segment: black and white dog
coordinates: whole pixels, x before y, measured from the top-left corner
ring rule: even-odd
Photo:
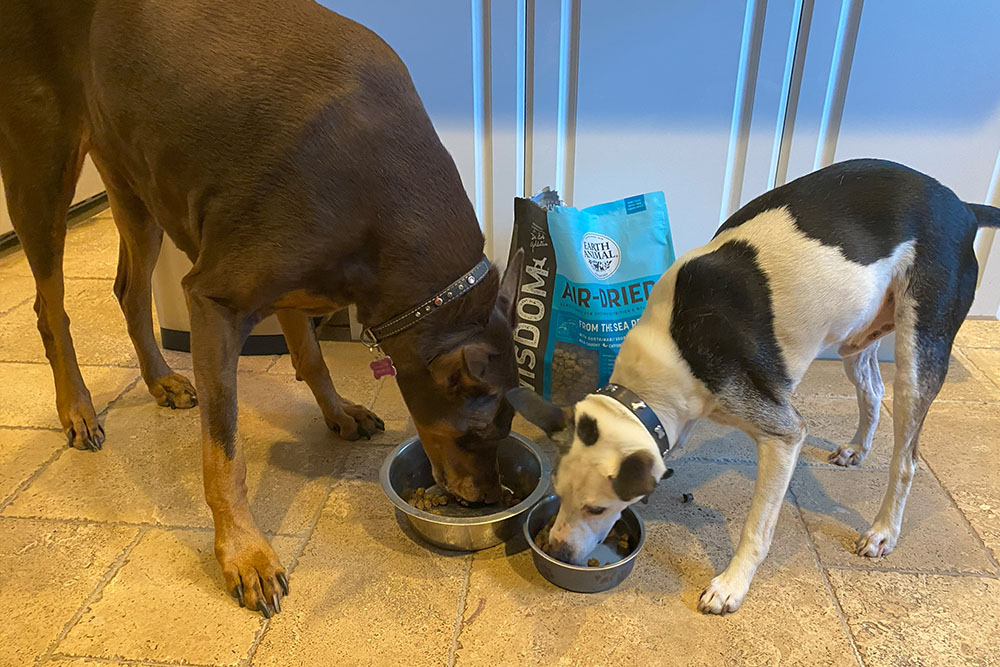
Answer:
[[[895,439],[888,490],[872,527],[858,539],[857,553],[874,558],[891,552],[897,542],[904,506],[915,469],[918,434],[929,407],[945,379],[953,339],[971,305],[978,277],[973,245],[978,226],[1000,226],[1000,209],[965,203],[936,180],[896,163],[865,159],[835,164],[768,192],[743,207],[724,223],[710,243],[685,254],[656,282],[643,317],[624,339],[609,386],[568,408],[550,405],[527,388],[515,389],[508,397],[517,410],[552,436],[570,441],[553,480],[562,505],[549,539],[559,558],[579,564],[606,535],[624,508],[649,494],[666,471],[662,453],[685,440],[695,419],[706,417],[742,429],[757,442],[758,474],[749,514],[732,561],[702,592],[698,609],[712,613],[732,612],[740,607],[756,570],[768,552],[775,525],[807,428],[789,397],[816,355],[828,345],[838,345],[848,376],[856,387],[861,416],[855,438],[830,455],[831,462],[846,466],[859,465],[870,449],[884,389],[875,355],[880,337],[896,330],[893,412]]]

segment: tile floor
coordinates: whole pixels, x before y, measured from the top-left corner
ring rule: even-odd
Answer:
[[[1000,656],[1000,324],[970,321],[960,334],[948,382],[926,421],[917,473],[898,549],[878,562],[850,554],[852,539],[873,517],[885,487],[891,446],[891,401],[887,399],[874,450],[859,471],[826,465],[825,452],[854,433],[856,403],[838,363],[817,361],[800,387],[798,403],[812,430],[778,524],[774,544],[740,612],[723,618],[703,616],[694,609],[701,588],[730,558],[749,502],[755,474],[753,449],[740,433],[705,422],[671,464],[677,472],[641,510],[650,534],[632,577],[612,592],[588,596],[556,590],[535,572],[523,544],[513,543],[467,556],[427,549],[402,528],[377,486],[377,467],[390,448],[413,431],[394,383],[368,379],[366,352],[353,344],[323,344],[326,357],[343,393],[372,407],[387,420],[387,432],[370,442],[344,444],[327,431],[306,387],[297,381],[286,357],[245,358],[240,367],[241,430],[246,440],[249,494],[254,511],[291,573],[292,594],[271,621],[239,608],[222,590],[200,479],[197,412],[159,409],[145,392],[111,287],[117,250],[113,225],[106,213],[73,229],[68,240],[66,300],[81,365],[109,436],[102,453],[66,450],[55,413],[51,378],[34,325],[30,275],[22,255],[13,251],[0,258],[0,610],[0,666],[12,665],[443,665],[861,664],[868,665],[993,664]],[[167,354],[176,369],[190,369],[188,356]],[[693,492],[694,503],[681,504],[681,492]],[[519,421],[516,427],[534,437],[538,432]]]

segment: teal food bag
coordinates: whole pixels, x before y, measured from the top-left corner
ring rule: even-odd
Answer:
[[[608,382],[620,344],[642,314],[653,285],[675,260],[664,193],[654,192],[579,210],[573,207],[553,206],[547,211],[530,200],[515,200],[515,222],[512,252],[524,247],[527,258],[518,303],[514,335],[521,385],[531,386],[541,395],[560,404],[573,403]]]

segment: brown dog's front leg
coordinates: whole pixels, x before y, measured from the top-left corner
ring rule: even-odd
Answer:
[[[305,381],[314,395],[329,428],[348,440],[356,440],[361,437],[370,438],[378,430],[385,430],[384,422],[368,409],[344,399],[336,392],[316,337],[314,326],[310,318],[302,311],[282,309],[276,312],[296,370],[297,378]]]
[[[246,497],[245,462],[237,436],[237,404],[236,383],[239,352],[249,330],[246,317],[201,294],[185,280],[191,323],[192,354],[196,381],[200,389],[204,486],[207,501],[213,513],[215,528],[215,554],[221,566],[227,589],[244,605],[268,617],[280,611],[280,598],[289,591],[286,574],[277,556],[255,523]]]

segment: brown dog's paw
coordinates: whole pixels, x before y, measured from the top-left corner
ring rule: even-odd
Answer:
[[[149,385],[150,392],[156,401],[158,405],[175,409],[187,409],[197,406],[197,396],[194,387],[186,377],[176,373],[172,373],[168,375],[158,379]]]
[[[101,449],[105,440],[105,434],[103,428],[98,421],[96,413],[88,397],[67,408],[59,408],[60,417],[67,439],[67,446],[86,451],[97,451]]]
[[[385,425],[382,419],[366,408],[345,401],[336,415],[327,419],[327,426],[346,440],[353,441],[363,437],[370,440],[372,435],[385,430]]]
[[[259,612],[266,618],[281,612],[281,598],[290,594],[287,575],[277,556],[262,534],[253,534],[240,531],[231,539],[222,539],[217,534],[215,550],[222,569],[227,591],[236,598],[240,605]]]

